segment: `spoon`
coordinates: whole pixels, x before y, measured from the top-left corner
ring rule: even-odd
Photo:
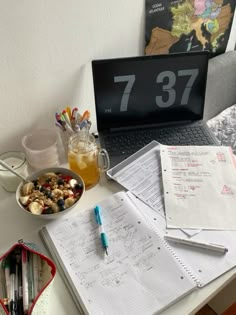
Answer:
[[[4,168],[8,170],[12,173],[19,177],[25,182],[29,181],[25,178],[25,177],[14,170],[6,163],[4,161],[0,160],[0,165],[4,167]]]

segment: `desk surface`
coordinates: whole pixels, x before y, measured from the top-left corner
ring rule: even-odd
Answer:
[[[22,212],[16,202],[15,194],[5,192],[1,186],[0,188],[0,218],[0,253],[3,253],[16,242],[20,239],[28,241],[34,242],[40,246],[47,256],[49,255],[40,238],[38,232],[40,228],[48,222],[48,221],[41,219],[36,219]],[[188,295],[178,302],[161,313],[161,315],[192,315],[212,298],[234,278],[236,277],[236,267],[235,267],[211,283],[200,289],[198,289]],[[79,312],[62,279],[58,271],[57,273],[48,307],[48,314],[64,315],[71,314],[75,315],[80,313]],[[87,208],[93,206],[99,201],[118,191],[122,190],[122,187],[113,181],[102,178],[101,182],[95,187],[86,192],[81,200],[80,205],[73,211],[82,211]]]

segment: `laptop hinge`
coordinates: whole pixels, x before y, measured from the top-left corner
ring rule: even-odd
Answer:
[[[162,123],[154,124],[143,125],[133,126],[128,126],[116,128],[110,128],[109,130],[110,132],[123,131],[132,130],[145,129],[160,128],[174,126],[184,125],[191,124],[199,121],[195,121],[187,120],[186,121]]]

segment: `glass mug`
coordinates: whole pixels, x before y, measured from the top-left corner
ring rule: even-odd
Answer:
[[[100,177],[100,173],[109,169],[110,165],[109,155],[105,149],[99,148],[93,135],[81,132],[71,136],[68,143],[68,158],[69,168],[73,171],[81,176],[85,184],[86,190],[91,188],[96,185],[99,181]]]

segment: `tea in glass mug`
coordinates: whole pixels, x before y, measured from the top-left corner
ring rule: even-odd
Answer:
[[[100,172],[108,170],[110,166],[110,162],[108,154],[106,150],[99,148],[93,135],[81,132],[73,135],[70,137],[68,145],[68,158],[69,168],[73,171],[81,176],[85,184],[85,188],[89,189],[96,185],[99,181],[100,177]]]

